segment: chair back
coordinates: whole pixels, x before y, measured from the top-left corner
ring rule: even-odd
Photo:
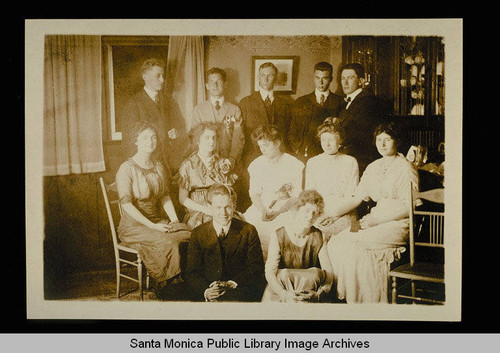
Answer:
[[[118,255],[118,238],[112,210],[111,205],[117,205],[121,216],[122,214],[122,210],[119,201],[118,196],[114,199],[110,200],[109,194],[112,190],[116,195],[118,195],[117,191],[116,182],[106,185],[102,177],[99,178],[99,179],[107,213],[114,247],[115,254]]]
[[[410,192],[409,229],[410,261],[410,265],[413,266],[415,262],[415,246],[423,246],[444,248],[444,212],[416,210],[415,205],[417,200],[427,200],[435,203],[444,204],[444,188],[434,189],[422,192],[419,192],[415,184],[411,183],[409,192]],[[429,237],[426,242],[420,241],[416,241],[416,237],[423,229],[425,223],[427,227]],[[428,218],[428,222],[422,222],[419,225],[419,229],[417,235],[415,234],[416,216],[420,216]]]

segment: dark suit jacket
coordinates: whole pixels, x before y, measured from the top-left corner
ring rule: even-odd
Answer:
[[[346,111],[347,102],[342,106],[339,113],[339,117],[341,124],[344,128],[346,133],[346,141],[344,141],[344,152],[353,156],[357,159],[361,174],[367,165],[379,157],[378,153],[374,145],[373,133],[375,128],[383,119],[378,98],[367,91],[363,90],[351,103]]]
[[[282,133],[284,137],[283,145],[285,152],[289,152],[288,132],[291,118],[291,108],[293,101],[290,97],[282,95],[274,91],[273,110],[273,116],[268,116],[266,111],[265,106],[259,91],[255,91],[250,95],[241,99],[239,104],[242,114],[245,138],[245,146],[243,152],[243,160],[245,168],[256,158],[261,154],[257,147],[253,143],[251,139],[251,134],[254,129],[263,124],[275,124]]]
[[[138,121],[150,121],[157,125],[158,129],[158,138],[159,142],[157,148],[156,155],[168,164],[169,172],[174,173],[182,161],[175,158],[178,154],[169,153],[169,151],[182,151],[184,144],[182,141],[185,136],[185,125],[181,120],[174,101],[167,98],[160,90],[159,95],[159,104],[155,103],[149,96],[143,88],[135,94],[125,103],[122,116],[123,128],[122,144],[126,154],[126,158],[130,157],[135,153],[136,149],[134,138],[130,134],[134,124]],[[168,137],[168,131],[174,128],[177,130],[177,138],[173,140]]]
[[[289,134],[290,145],[293,153],[296,157],[305,162],[310,158],[323,152],[321,145],[316,136],[317,129],[327,117],[338,117],[339,110],[344,102],[342,97],[333,93],[331,91],[322,107],[316,100],[315,92],[299,97],[294,103],[292,109],[292,119]],[[307,148],[307,158],[305,155]]]
[[[226,240],[225,257],[222,251],[212,221],[204,223],[193,229],[188,247],[187,268],[183,277],[192,290],[195,300],[204,300],[204,292],[214,280],[233,280],[238,284],[237,291],[241,296],[236,300],[260,300],[263,290],[262,282],[264,278],[264,264],[260,241],[255,227],[249,223],[233,218]]]

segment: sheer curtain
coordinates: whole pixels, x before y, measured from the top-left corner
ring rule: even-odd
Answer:
[[[105,170],[102,140],[101,115],[101,41],[100,36],[66,35],[46,35],[45,40],[44,86],[44,176],[99,172]]]
[[[204,48],[203,37],[199,36],[171,36],[169,40],[169,46],[167,64],[167,93],[178,103],[187,131],[191,128],[192,112],[194,106],[199,103],[205,101],[204,70]]]

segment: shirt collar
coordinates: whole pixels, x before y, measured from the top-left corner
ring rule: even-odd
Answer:
[[[267,96],[269,96],[271,101],[271,103],[274,99],[274,95],[273,91],[267,91],[261,88],[260,89],[259,91],[263,101],[264,100],[265,100]]]
[[[362,88],[358,88],[357,90],[346,96],[346,98],[351,98],[350,101],[352,102],[355,98],[358,95],[362,92]]]
[[[327,98],[329,94],[329,90],[327,90],[324,92],[320,92],[319,90],[315,89],[315,95],[318,100],[322,94],[323,95],[325,96],[325,100]]]
[[[229,231],[231,225],[231,221],[228,225],[224,226],[223,226],[219,224],[214,220],[212,220],[212,223],[215,230],[217,237],[221,233],[221,229],[224,229],[224,233],[227,235]]]
[[[224,96],[221,97],[217,99],[211,96],[210,95],[210,100],[213,106],[214,105],[215,107],[215,102],[218,100],[221,107],[224,102]]]
[[[155,100],[158,95],[158,91],[152,90],[148,88],[145,86],[144,85],[144,89],[150,98],[151,98],[154,102]]]

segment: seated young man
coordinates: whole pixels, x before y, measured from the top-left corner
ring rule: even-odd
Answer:
[[[193,229],[188,247],[187,268],[184,278],[190,288],[193,295],[193,300],[214,302],[219,301],[260,301],[265,285],[263,256],[260,242],[255,226],[232,217],[236,203],[236,194],[229,187],[219,184],[213,184],[208,191],[208,199],[212,214],[213,220],[202,224]]]

